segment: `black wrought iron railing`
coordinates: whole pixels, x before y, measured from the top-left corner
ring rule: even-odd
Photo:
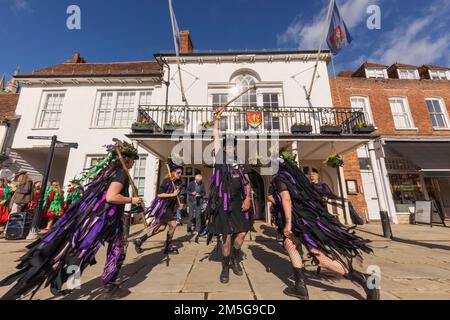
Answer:
[[[326,133],[326,128],[340,128],[342,134],[354,134],[354,128],[369,125],[364,111],[346,108],[318,108],[296,107],[276,107],[256,106],[246,107],[230,106],[224,114],[220,124],[221,131],[239,133],[265,133],[276,132],[280,134],[286,134],[291,133],[291,128],[295,125],[310,127],[312,134]],[[152,125],[159,132],[163,132],[167,126],[181,128],[188,133],[200,133],[207,128],[207,122],[212,121],[212,116],[215,106],[191,106],[187,107],[180,105],[140,105],[138,112],[138,123],[146,123]]]

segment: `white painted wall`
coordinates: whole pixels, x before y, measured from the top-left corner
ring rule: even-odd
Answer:
[[[282,82],[284,102],[280,100],[280,105],[291,106],[308,107],[306,96],[303,86],[309,87],[312,76],[315,61],[267,62],[258,61],[253,63],[248,62],[236,63],[231,62],[213,63],[208,62],[202,63],[188,62],[182,65],[182,72],[183,82],[187,99],[190,105],[195,105],[210,104],[211,102],[207,91],[209,83],[213,83],[220,82],[225,83],[229,82],[233,73],[241,69],[250,69],[256,72],[261,78],[261,82],[273,81],[278,82]],[[316,80],[312,94],[311,101],[314,107],[332,107],[332,101],[326,62],[319,62],[318,72],[319,78]],[[183,105],[179,88],[179,78],[177,73],[177,65],[174,63],[169,63],[171,71],[171,78],[174,78],[170,87],[169,104]],[[164,104],[166,96],[162,95],[160,103]],[[291,77],[299,73],[295,80]]]
[[[62,176],[65,185],[85,168],[87,156],[104,155],[105,151],[104,145],[112,143],[112,138],[126,139],[125,134],[129,134],[132,128],[94,128],[92,124],[98,91],[107,90],[117,91],[124,90],[138,90],[153,89],[152,98],[159,102],[160,88],[149,85],[135,86],[130,85],[116,86],[86,85],[60,86],[24,86],[22,90],[16,113],[21,117],[12,148],[26,160],[32,150],[39,147],[46,147],[50,146],[50,141],[28,140],[27,136],[48,136],[57,135],[59,141],[70,142],[75,142],[79,144],[78,149],[71,149],[67,164],[67,168]],[[36,123],[46,91],[64,90],[65,94],[59,129],[55,130],[41,129],[36,129]],[[141,155],[147,156],[146,172],[150,179],[157,169],[155,157],[149,154],[143,149],[138,149]],[[149,179],[145,191],[145,199],[150,199],[154,193],[154,183]],[[61,178],[58,174],[55,178]]]

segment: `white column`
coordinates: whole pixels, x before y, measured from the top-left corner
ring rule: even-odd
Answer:
[[[342,178],[338,182],[341,186],[343,195],[342,193],[341,197],[344,199],[348,199],[347,188],[346,190],[345,180],[344,169],[343,167],[339,167],[340,177]],[[343,200],[343,209],[345,216],[345,222],[346,220],[348,224],[351,225],[352,220],[350,216],[350,211],[349,207],[348,202]]]
[[[379,168],[375,152],[374,142],[370,141],[368,144],[368,148],[370,160],[372,168],[377,195],[380,212],[380,216],[382,224],[384,236],[388,238],[392,238],[392,232],[390,228],[386,203],[385,199],[386,199],[383,189]]]
[[[381,157],[379,161],[381,172],[382,181],[385,198],[385,202],[388,208],[388,211],[392,219],[392,221],[396,224],[398,224],[398,218],[396,212],[395,204],[393,200],[393,195],[390,184],[389,177],[386,165],[385,158]]]

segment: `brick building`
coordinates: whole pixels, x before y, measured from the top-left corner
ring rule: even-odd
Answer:
[[[447,218],[450,218],[450,122],[449,118],[450,98],[450,68],[430,65],[416,66],[397,63],[390,66],[366,62],[353,72],[343,71],[336,77],[330,79],[333,105],[363,110],[367,123],[375,126],[375,133],[381,137],[375,143],[378,164],[384,192],[384,202],[393,221],[401,223],[408,222],[410,215],[415,209],[415,201],[434,200]],[[345,156],[346,164],[344,168],[346,180],[355,180],[358,187],[357,193],[348,197],[359,211],[365,215],[368,220],[379,220],[379,210],[372,171],[366,146]]]

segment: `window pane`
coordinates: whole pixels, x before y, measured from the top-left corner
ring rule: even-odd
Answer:
[[[135,92],[119,92],[117,96],[117,102],[116,109],[113,126],[121,127],[125,127],[130,126],[134,119],[134,115],[135,113],[134,108],[135,96]]]
[[[47,93],[45,100],[45,103],[41,112],[40,120],[38,124],[39,128],[58,128],[60,123],[60,118],[62,107],[63,101],[66,93]]]
[[[138,195],[143,198],[145,191],[145,177],[146,157],[140,157],[140,159],[135,162],[134,169],[134,175],[133,179],[135,182],[136,186],[138,189]]]

